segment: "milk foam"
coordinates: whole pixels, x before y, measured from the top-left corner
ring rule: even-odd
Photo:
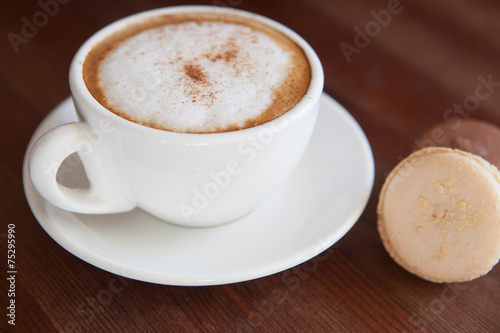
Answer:
[[[106,55],[99,68],[99,81],[107,103],[113,110],[126,118],[154,127],[180,132],[208,132],[223,131],[244,128],[248,121],[259,117],[273,102],[276,97],[276,89],[284,84],[293,68],[292,57],[288,50],[264,33],[243,25],[224,22],[204,21],[200,22],[186,22],[166,25],[143,31],[120,44]]]

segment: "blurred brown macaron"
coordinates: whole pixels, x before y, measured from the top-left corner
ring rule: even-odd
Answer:
[[[438,123],[426,131],[415,141],[414,150],[429,147],[446,147],[459,149],[482,157],[500,169],[500,128],[490,123],[484,121],[473,119],[467,119],[458,121]]]

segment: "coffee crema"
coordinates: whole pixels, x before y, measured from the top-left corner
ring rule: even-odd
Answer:
[[[250,18],[220,13],[198,13],[194,12],[159,16],[122,29],[95,46],[87,56],[83,66],[83,76],[89,91],[98,102],[109,110],[122,117],[139,124],[168,131],[193,133],[209,133],[233,131],[260,125],[280,116],[297,104],[307,91],[311,80],[311,69],[304,51],[291,39],[277,30]]]

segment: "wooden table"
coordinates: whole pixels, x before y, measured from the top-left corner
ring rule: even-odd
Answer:
[[[209,287],[179,287],[147,283],[117,276],[86,263],[66,251],[46,234],[32,214],[25,199],[21,174],[23,158],[28,141],[41,120],[61,101],[70,94],[67,79],[68,67],[73,55],[86,38],[108,23],[133,13],[157,7],[182,4],[178,1],[94,1],[44,0],[38,1],[7,1],[2,6],[0,25],[3,37],[0,52],[0,100],[2,119],[0,123],[1,189],[0,200],[2,281],[0,285],[2,316],[0,328],[14,331],[8,323],[9,299],[15,299],[15,328],[20,332],[479,332],[500,332],[500,264],[487,275],[471,282],[452,284],[438,284],[427,282],[403,270],[385,252],[376,229],[376,206],[381,185],[389,171],[411,151],[415,138],[430,126],[440,121],[457,105],[472,101],[480,78],[492,80],[491,95],[468,107],[459,117],[484,119],[500,126],[500,4],[494,0],[467,1],[353,0],[279,0],[275,1],[229,0],[202,1],[198,3],[230,6],[260,13],[283,23],[301,34],[317,51],[325,70],[325,91],[346,107],[364,129],[373,150],[376,172],[372,195],[364,212],[354,227],[335,245],[321,255],[286,271],[247,282]],[[15,231],[16,270],[14,286],[6,278],[8,233],[13,224]],[[16,294],[7,297],[12,285]],[[35,29],[28,29],[28,23],[36,23]],[[294,283],[287,283],[292,276]]]

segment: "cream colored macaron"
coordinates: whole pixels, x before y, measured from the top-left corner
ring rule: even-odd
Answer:
[[[487,273],[500,259],[500,173],[497,168],[479,156],[459,150],[446,148],[425,148],[415,152],[402,161],[391,171],[382,188],[377,209],[378,217],[378,229],[385,248],[394,260],[404,268],[424,279],[436,282],[455,282],[471,280]]]

